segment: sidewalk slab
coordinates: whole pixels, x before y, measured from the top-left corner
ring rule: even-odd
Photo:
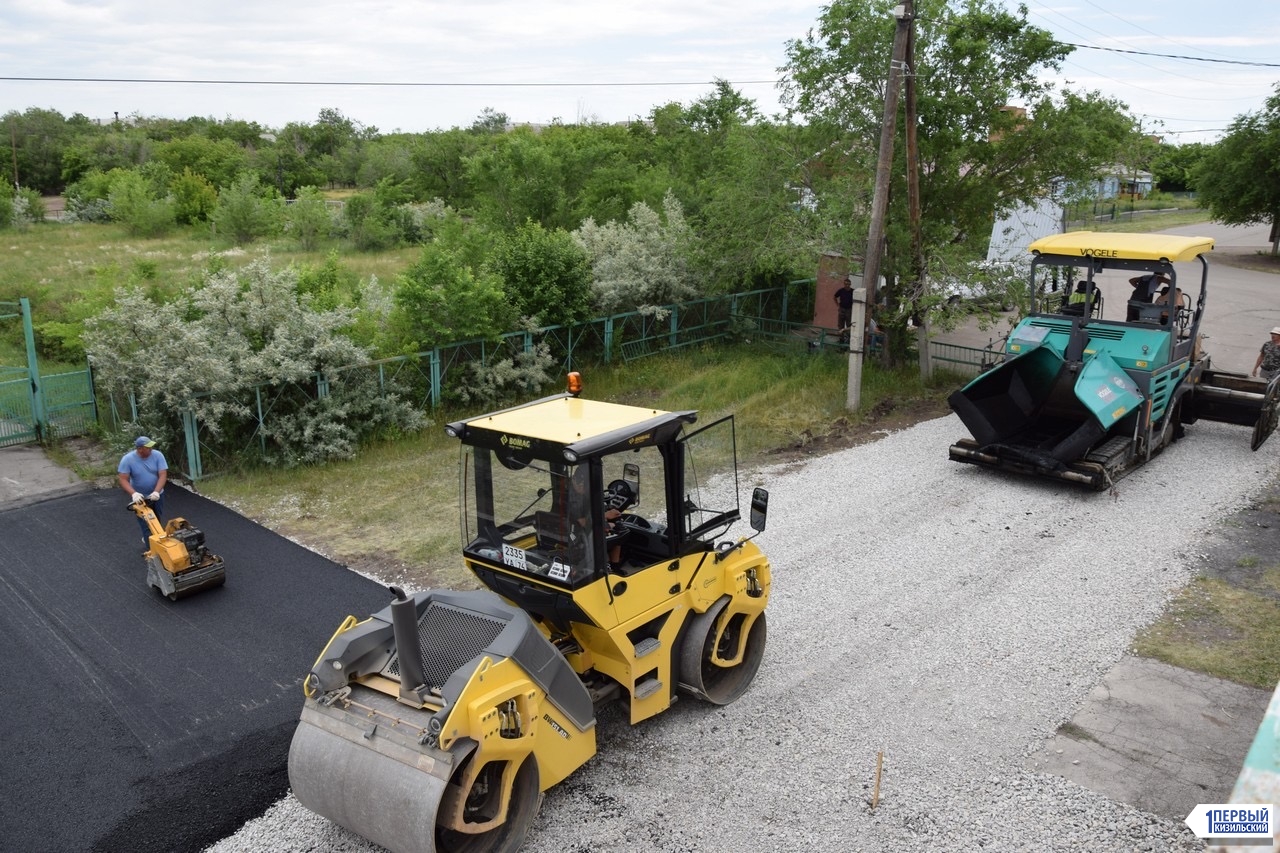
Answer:
[[[1125,656],[1093,690],[1073,719],[1027,760],[1030,769],[1060,775],[1094,791],[1152,813],[1181,822],[1198,803],[1226,803],[1272,696],[1270,692],[1185,670],[1149,659]]]

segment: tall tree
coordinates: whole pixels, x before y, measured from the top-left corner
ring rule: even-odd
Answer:
[[[1239,116],[1229,126],[1227,135],[1206,154],[1194,172],[1196,189],[1208,204],[1216,219],[1231,224],[1271,223],[1280,230],[1280,83],[1260,111]],[[1273,254],[1279,244],[1273,243]]]
[[[1119,103],[1094,93],[1057,93],[1048,79],[1071,49],[1027,21],[1024,5],[1012,13],[995,0],[916,0],[916,79],[923,244],[927,263],[958,252],[981,258],[994,216],[1046,194],[1055,182],[1086,182],[1115,157],[1133,133],[1133,123]],[[839,170],[830,172],[830,185],[845,195],[829,203],[818,193],[819,216],[842,223],[865,221],[869,187],[859,188],[875,155],[870,141],[878,139],[894,23],[891,0],[838,0],[826,8],[816,30],[789,44],[783,99],[790,112],[827,131],[830,140],[820,149]],[[888,281],[883,324],[904,329],[907,317],[916,310],[914,295],[902,286],[911,258],[905,207],[905,161],[899,144],[893,174],[890,215],[882,272]],[[841,242],[823,247],[857,257],[865,252],[865,230],[835,225],[826,232]],[[905,346],[905,334],[890,339]]]
[[[1180,145],[1162,145],[1152,163],[1153,178],[1158,189],[1167,192],[1186,192],[1194,189],[1194,173],[1200,162],[1212,147],[1205,143],[1188,143]]]
[[[548,146],[530,128],[522,127],[507,133],[491,137],[491,142],[469,159],[466,164],[467,179],[476,192],[475,201],[477,215],[484,221],[503,231],[513,231],[530,219],[551,228],[565,226],[566,198],[564,165],[554,157]]]
[[[58,111],[30,108],[23,112],[11,111],[0,118],[0,174],[4,174],[9,184],[32,188],[42,194],[53,194],[61,191],[63,184],[61,172],[63,154],[79,133]]]

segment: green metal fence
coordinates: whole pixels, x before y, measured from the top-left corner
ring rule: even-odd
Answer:
[[[944,368],[966,376],[976,376],[1000,361],[1002,356],[1003,339],[983,347],[974,347],[931,341],[929,345],[930,357],[935,367]]]
[[[50,375],[40,375],[36,356],[29,301],[23,297],[19,302],[0,302],[0,320],[18,319],[22,322],[27,362],[27,367],[0,367],[0,446],[9,446],[43,440],[54,440],[88,432],[96,421],[96,407],[90,370]]]
[[[195,480],[228,469],[235,456],[245,453],[267,454],[271,417],[287,399],[291,406],[324,398],[346,383],[376,383],[376,393],[397,395],[422,410],[435,411],[462,388],[471,364],[486,367],[545,346],[563,373],[589,364],[628,360],[725,339],[744,317],[758,323],[782,322],[794,303],[796,290],[812,284],[812,279],[775,287],[701,299],[642,312],[626,312],[570,326],[555,325],[506,333],[495,339],[457,342],[415,354],[378,360],[312,376],[302,382],[256,387],[236,403],[251,414],[236,435],[240,437],[229,446],[223,433],[215,442],[210,424],[203,423],[191,412],[182,413],[181,435],[169,453],[171,465],[184,465],[183,475]],[[110,400],[109,411],[113,429],[139,418],[135,399]]]

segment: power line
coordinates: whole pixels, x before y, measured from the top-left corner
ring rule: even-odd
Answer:
[[[66,82],[89,83],[212,85],[386,87],[453,88],[567,88],[590,87],[655,87],[716,85],[719,81],[609,82],[489,82],[371,81],[255,80],[173,78],[138,78],[23,76],[0,76],[0,81],[21,82]],[[1212,63],[1259,67],[1280,68],[1280,63],[1214,58],[1152,52],[1067,42],[1057,42],[1060,46],[1116,53]],[[780,79],[762,80],[724,81],[732,85],[765,84],[779,84]]]
[[[1059,45],[1077,48],[1146,56],[1150,56],[1168,59],[1178,59],[1203,62],[1261,67],[1280,68],[1280,63],[1269,63],[1253,61],[1223,59],[1151,52],[1063,42],[1058,42]]]
[[[1087,3],[1097,9],[1129,25],[1160,39],[1184,48],[1189,46],[1170,38],[1157,33],[1119,15],[1114,12],[1099,5],[1091,0],[1086,0]],[[1214,53],[1221,57],[1227,55],[1210,50],[1205,49],[1210,53]]]
[[[0,81],[155,84],[224,85],[305,86],[398,87],[478,88],[490,87],[541,88],[566,87],[651,87],[716,85],[717,81],[613,82],[446,82],[416,81],[347,81],[184,79],[22,76],[0,76]],[[777,79],[764,80],[724,81],[732,85],[763,84],[777,84]]]

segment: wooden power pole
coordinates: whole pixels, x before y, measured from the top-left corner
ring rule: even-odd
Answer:
[[[908,36],[913,15],[913,0],[905,0],[904,4],[894,8],[893,12],[897,21],[887,82],[875,182],[863,273],[863,283],[867,293],[868,315],[873,314],[878,299],[877,290],[883,244],[893,157],[898,102],[902,84]],[[860,384],[850,379],[846,408],[855,412],[860,406]],[[856,345],[851,345],[850,370],[861,370],[862,341],[857,341]]]
[[[922,299],[927,304],[929,285],[926,274],[921,225],[921,210],[917,132],[914,13],[912,7],[913,0],[905,0],[909,18],[906,57],[904,127],[908,196],[908,205],[912,244],[912,271]],[[920,376],[926,381],[932,377],[932,367],[929,349],[929,310],[920,311],[916,321]]]

